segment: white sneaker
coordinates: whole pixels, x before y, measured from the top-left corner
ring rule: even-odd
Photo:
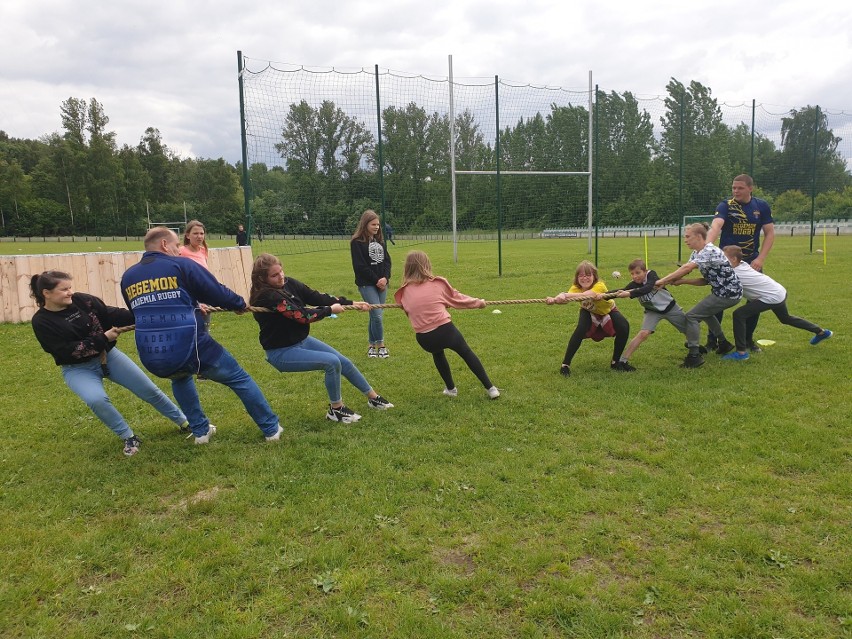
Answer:
[[[456,397],[458,395],[458,391],[455,387],[451,389],[446,388],[442,391],[444,395],[452,397]]]
[[[266,442],[276,442],[280,440],[280,437],[283,432],[283,428],[279,425],[277,426],[277,430],[275,434],[265,437]]]
[[[208,432],[202,436],[195,437],[195,444],[199,445],[203,444],[207,444],[212,436],[216,433],[216,428],[213,424],[209,424]]]
[[[500,392],[498,388],[495,386],[493,386],[486,390],[490,399],[495,399],[499,397],[500,396]]]

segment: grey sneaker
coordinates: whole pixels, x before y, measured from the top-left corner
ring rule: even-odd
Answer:
[[[369,358],[374,358],[378,357],[377,349],[373,346],[368,347],[368,352],[367,354]]]
[[[208,444],[211,438],[216,432],[216,428],[213,424],[209,424],[207,433],[202,436],[196,436],[194,441],[195,445]]]
[[[394,405],[378,394],[375,398],[368,398],[367,402],[369,407],[380,410],[386,410],[394,407]]]
[[[441,392],[445,395],[451,397],[456,397],[458,396],[458,392],[457,388],[453,387],[455,388],[449,389],[446,388]]]
[[[387,358],[389,357],[389,353],[387,348],[383,346],[384,347],[379,347],[377,351],[377,356],[380,358]]]
[[[124,440],[123,454],[126,456],[131,456],[136,454],[139,450],[140,444],[140,440],[134,435]]]
[[[276,442],[280,440],[280,437],[283,432],[283,428],[279,425],[277,425],[277,431],[272,435],[264,437],[267,442]]]
[[[487,393],[490,399],[496,399],[500,396],[500,392],[498,388],[495,386],[493,386],[488,389],[487,388]]]
[[[357,414],[345,405],[335,408],[329,404],[329,409],[325,417],[331,421],[345,423],[347,424],[354,423],[361,419],[361,415]]]

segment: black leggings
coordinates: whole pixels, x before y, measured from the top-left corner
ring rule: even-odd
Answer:
[[[590,312],[581,308],[579,312],[579,317],[577,326],[569,341],[563,362],[566,365],[570,365],[573,358],[586,336],[592,325],[592,318]],[[627,343],[629,335],[629,322],[618,310],[614,310],[609,313],[615,332],[615,337],[612,361],[617,362],[621,356]]]
[[[486,389],[491,388],[492,384],[479,359],[471,349],[458,329],[450,322],[428,332],[416,334],[416,340],[422,349],[432,354],[435,365],[447,389],[455,388],[451,370],[444,351],[449,349],[457,353],[476,376]]]

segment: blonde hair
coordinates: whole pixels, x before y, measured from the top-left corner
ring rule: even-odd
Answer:
[[[282,265],[278,257],[268,253],[263,253],[258,256],[254,262],[251,275],[251,286],[249,300],[250,305],[254,305],[258,297],[265,291],[273,288],[267,282],[267,278],[270,270],[273,266]]]
[[[176,234],[169,228],[161,226],[157,226],[151,228],[145,235],[143,242],[145,249],[150,251],[157,250],[159,243],[166,238],[176,237]]]
[[[198,220],[190,220],[187,224],[184,232],[183,241],[183,245],[186,246],[190,245],[190,241],[188,236],[192,229],[196,227],[200,227],[205,233],[205,239],[201,242],[205,250],[209,249],[206,242],[206,229],[203,223]]]
[[[432,272],[432,267],[430,259],[426,253],[421,251],[410,251],[406,257],[403,275],[403,285],[410,283],[422,283],[434,279]]]
[[[367,228],[368,224],[374,220],[380,220],[378,214],[372,209],[365,210],[360,219],[356,229],[352,236],[352,240],[356,240],[362,242],[368,242],[372,236],[371,235]],[[375,236],[380,243],[385,243],[381,222]]]
[[[580,273],[585,274],[591,273],[593,275],[594,279],[593,285],[597,283],[600,279],[597,267],[591,262],[587,260],[583,260],[578,265],[575,272],[573,282],[575,287],[582,288],[579,282]]]
[[[708,230],[708,225],[702,222],[699,222],[688,225],[685,230],[691,233],[700,235],[702,238],[706,239]]]

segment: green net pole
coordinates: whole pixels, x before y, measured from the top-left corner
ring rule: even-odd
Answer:
[[[815,229],[815,208],[816,186],[816,174],[817,152],[818,133],[820,117],[820,107],[817,105],[815,109],[814,134],[813,141],[812,167],[811,186],[811,213],[810,252],[813,253],[813,248]]]
[[[685,92],[681,94],[679,113],[680,123],[679,156],[679,193],[678,197],[679,203],[678,228],[678,263],[680,264],[682,260],[682,248],[683,244],[681,240],[684,211],[683,204],[683,180],[684,162],[683,158],[684,136],[684,126]]]
[[[385,203],[385,195],[383,177],[383,156],[382,133],[382,125],[380,99],[379,76],[379,68],[376,63],[375,68],[376,100],[377,110],[377,142],[379,183],[380,193],[380,210],[379,214],[382,227],[382,232],[384,235]]]
[[[599,207],[599,199],[597,175],[599,151],[598,146],[599,141],[598,100],[598,86],[596,83],[595,88],[595,101],[593,105],[593,144],[594,148],[593,163],[593,171],[589,178],[592,182],[594,198],[593,217],[593,224],[596,230]],[[596,231],[595,236],[595,254],[594,262],[597,267],[599,258],[598,236]]]
[[[498,275],[502,277],[502,218],[501,195],[500,153],[500,147],[499,143],[500,139],[499,100],[499,78],[495,74],[495,114],[496,136],[495,147],[496,169],[496,196],[497,218],[498,242]]]
[[[252,241],[253,223],[250,204],[251,198],[249,175],[249,170],[247,162],[247,144],[244,95],[243,75],[244,65],[241,51],[237,51],[240,117],[241,133],[242,171],[244,198],[244,212],[246,220],[246,232],[249,245]]]
[[[749,175],[754,176],[754,155],[755,133],[755,110],[756,108],[755,101],[753,98],[752,102],[752,106],[751,137],[751,149],[750,160]]]

